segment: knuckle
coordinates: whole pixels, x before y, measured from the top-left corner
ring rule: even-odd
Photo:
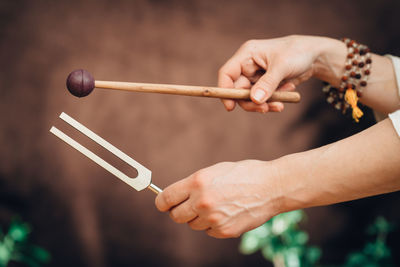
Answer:
[[[220,68],[218,71],[218,76],[220,77],[224,75],[225,75],[226,71],[225,69],[225,65],[224,65],[221,67]]]
[[[251,48],[249,49],[254,49],[257,44],[257,40],[253,39],[251,39],[247,41],[243,44],[242,48],[243,47],[248,49]]]
[[[177,210],[172,210],[169,214],[170,218],[175,222],[178,223],[182,223],[182,221],[180,217],[179,217],[177,212],[175,211]]]
[[[168,191],[164,191],[162,194],[162,195],[164,202],[166,205],[165,209],[169,209],[167,208],[171,206],[174,204],[173,199],[173,195]]]
[[[258,84],[257,88],[258,87],[266,91],[277,89],[272,87],[276,87],[279,83],[278,79],[274,77],[271,75],[269,75],[269,76],[259,80]]]
[[[202,229],[195,223],[189,223],[189,227],[193,230],[198,231]]]
[[[205,184],[205,181],[203,172],[201,170],[197,172],[193,175],[193,186],[196,188],[203,188]]]
[[[205,196],[201,197],[198,201],[196,207],[197,205],[197,209],[202,210],[207,210],[211,209],[211,208],[213,205],[213,203],[211,199],[207,197],[203,197]]]
[[[215,225],[219,223],[220,219],[219,216],[218,216],[214,214],[210,215],[207,219],[207,220],[211,225]]]

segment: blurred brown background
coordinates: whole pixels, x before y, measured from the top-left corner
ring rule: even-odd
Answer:
[[[174,224],[166,214],[159,213],[154,206],[154,194],[146,191],[138,193],[51,135],[47,130],[54,124],[115,164],[126,167],[80,135],[68,129],[57,117],[63,111],[77,119],[153,171],[153,182],[164,187],[204,167],[223,161],[235,161],[250,158],[268,160],[328,143],[360,131],[374,122],[370,113],[359,126],[337,113],[324,102],[319,82],[311,81],[300,88],[304,98],[300,105],[288,105],[282,114],[250,114],[238,109],[231,113],[226,113],[218,100],[161,95],[106,91],[98,90],[85,99],[73,98],[65,88],[65,78],[72,69],[87,68],[97,79],[128,81],[201,85],[215,85],[218,68],[248,39],[277,37],[292,34],[326,35],[336,38],[347,36],[369,45],[374,52],[400,54],[400,42],[397,22],[400,5],[398,1],[205,1],[198,0],[178,1],[149,0],[145,1],[4,1],[0,2],[0,148],[0,218],[2,225],[7,225],[11,217],[17,214],[33,225],[33,242],[47,248],[53,256],[52,266],[270,266],[259,254],[244,256],[237,251],[239,239],[218,240],[190,230],[187,226]],[[307,209],[308,221],[303,226],[310,231],[311,244],[323,247],[322,263],[341,263],[348,252],[364,245],[364,228],[378,215],[384,215],[391,221],[400,222],[398,208],[400,194],[394,194],[326,207]],[[400,249],[399,230],[388,238],[394,253]]]

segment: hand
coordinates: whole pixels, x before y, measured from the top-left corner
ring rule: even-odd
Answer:
[[[170,216],[176,223],[188,223],[193,230],[205,230],[208,235],[218,238],[225,238],[236,237],[260,225],[278,213],[276,202],[275,198],[280,190],[274,186],[278,171],[271,163],[253,160],[247,160],[235,163],[227,162],[221,163],[201,170],[186,178],[171,185],[158,195],[155,201],[157,207],[161,212],[169,211]]]
[[[339,61],[338,68],[343,68],[346,51],[345,45],[341,42],[337,40],[322,37],[302,36],[289,36],[281,38],[265,40],[251,40],[244,43],[231,59],[228,60],[219,71],[218,82],[218,87],[251,89],[251,98],[253,102],[249,101],[237,101],[240,106],[247,111],[254,111],[264,113],[270,111],[281,112],[284,108],[283,102],[275,102],[265,103],[275,90],[294,90],[297,85],[307,80],[312,76],[326,76],[324,72],[318,75],[318,70],[332,72],[332,76],[338,75],[329,63]],[[235,105],[235,100],[222,100],[227,110],[230,111],[234,109]],[[334,61],[329,58],[330,54],[334,56]]]

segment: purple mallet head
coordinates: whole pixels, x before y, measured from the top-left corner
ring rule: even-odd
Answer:
[[[93,90],[95,86],[95,81],[92,75],[87,71],[82,69],[77,69],[79,70],[75,70],[68,75],[66,83],[69,92],[75,96],[79,97],[83,97],[89,95]]]

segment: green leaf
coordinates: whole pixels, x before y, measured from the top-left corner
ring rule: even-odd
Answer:
[[[302,253],[300,249],[298,248],[291,248],[287,250],[286,250],[284,254],[285,265],[288,267],[301,267],[301,255]]]
[[[378,216],[373,224],[368,227],[367,229],[367,233],[370,235],[377,235],[380,233],[388,233],[394,230],[394,225],[388,222],[384,217],[380,216]]]
[[[264,258],[270,261],[272,261],[276,253],[275,252],[273,248],[271,247],[273,246],[266,246],[261,249],[261,252]]]
[[[32,259],[33,258],[40,262],[45,263],[49,262],[51,260],[51,256],[49,252],[46,250],[38,246],[31,246],[30,249],[30,254],[32,255]]]
[[[307,261],[311,263],[312,264],[316,263],[321,257],[322,254],[321,249],[320,249],[316,247],[309,247],[306,252],[306,254],[305,256]]]
[[[4,244],[0,244],[0,266],[6,266],[8,263],[11,257],[11,253],[8,249]]]
[[[248,234],[244,234],[241,241],[239,248],[240,252],[244,254],[251,254],[255,252],[260,248],[260,244],[259,239],[256,235]]]
[[[8,235],[14,240],[18,242],[22,242],[26,240],[30,232],[30,228],[28,224],[13,222],[15,223],[12,223],[9,229]]]

